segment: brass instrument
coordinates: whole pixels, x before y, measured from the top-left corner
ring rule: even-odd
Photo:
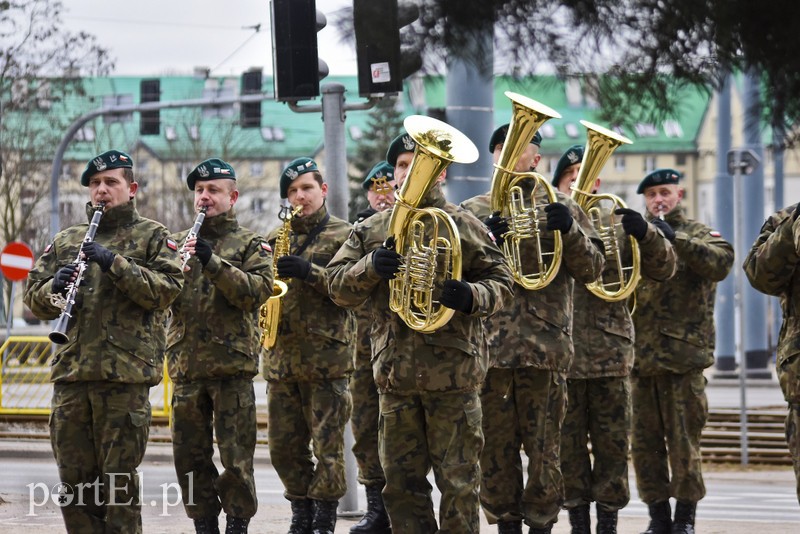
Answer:
[[[641,277],[639,242],[632,236],[628,236],[632,258],[630,265],[623,264],[622,247],[617,235],[617,230],[621,222],[617,222],[614,211],[619,208],[627,208],[625,202],[614,194],[595,194],[591,192],[594,184],[601,170],[615,149],[621,145],[632,143],[628,138],[598,125],[582,120],[581,124],[587,128],[587,142],[581,167],[573,188],[572,197],[586,213],[603,241],[606,264],[603,273],[599,279],[586,285],[587,289],[600,299],[610,302],[616,302],[629,298]]]
[[[278,231],[273,252],[273,272],[274,278],[273,293],[259,309],[259,326],[262,330],[260,344],[266,349],[271,349],[276,343],[282,304],[282,300],[288,290],[288,284],[277,276],[277,259],[290,254],[291,220],[302,210],[302,206],[298,206],[292,209],[288,206],[283,206],[279,213],[279,217],[283,222],[282,226]]]
[[[65,332],[67,328],[69,319],[74,305],[78,290],[84,277],[85,272],[88,266],[87,261],[82,255],[83,245],[93,241],[98,227],[103,214],[105,203],[101,202],[96,206],[90,223],[88,229],[82,242],[76,259],[74,263],[77,265],[77,275],[75,280],[66,286],[66,296],[63,296],[59,293],[53,293],[49,295],[50,302],[55,306],[61,309],[62,311],[56,322],[54,327],[48,336],[51,342],[58,344],[63,344],[67,343],[69,339]]]
[[[505,95],[512,100],[512,116],[504,144],[492,177],[491,190],[491,207],[493,214],[498,212],[509,221],[509,232],[503,235],[503,252],[511,269],[516,282],[527,290],[537,290],[545,287],[557,276],[562,256],[561,231],[552,231],[552,250],[544,250],[543,243],[544,224],[540,220],[542,206],[536,204],[535,195],[540,188],[544,190],[549,203],[557,202],[556,192],[547,179],[537,172],[515,172],[514,168],[536,132],[546,120],[562,117],[558,112],[536,101],[516,93],[506,91]],[[520,246],[527,239],[534,245],[534,265],[525,269]],[[530,198],[526,199],[519,182],[530,178],[535,182]]]
[[[439,304],[433,297],[433,292],[447,279],[460,280],[462,264],[460,235],[453,221],[445,211],[434,207],[416,208],[432,188],[441,174],[451,162],[471,163],[478,159],[478,148],[462,133],[448,124],[429,117],[415,115],[405,119],[404,128],[416,142],[414,154],[403,183],[395,198],[395,202],[389,224],[389,235],[394,237],[396,250],[402,259],[400,269],[395,278],[389,282],[390,288],[389,306],[391,310],[397,313],[411,329],[424,333],[431,333],[442,327],[452,318],[454,311]]]
[[[179,249],[179,254],[182,259],[181,271],[185,270],[187,264],[191,257],[186,250],[186,245],[190,239],[197,238],[208,208],[207,206],[202,206],[180,250]]]

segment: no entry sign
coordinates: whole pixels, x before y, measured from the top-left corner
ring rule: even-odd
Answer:
[[[7,279],[13,281],[20,281],[25,279],[32,268],[34,263],[34,257],[31,248],[26,244],[22,242],[11,242],[6,245],[0,254],[0,270]]]

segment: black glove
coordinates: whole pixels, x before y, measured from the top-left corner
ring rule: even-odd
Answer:
[[[212,249],[210,243],[209,243],[203,239],[198,237],[195,243],[195,254],[202,264],[205,267],[210,260],[212,253]]]
[[[93,241],[83,245],[82,251],[88,261],[94,262],[98,264],[102,272],[107,272],[113,264],[116,255],[101,245]]]
[[[444,283],[442,293],[439,300],[440,304],[444,306],[467,314],[472,311],[473,299],[472,291],[469,284],[458,280],[446,280]]]
[[[491,217],[487,218],[484,222],[492,234],[497,245],[502,246],[504,242],[503,235],[509,232],[509,226],[508,222],[505,218],[501,217],[499,212],[494,212]]]
[[[311,263],[308,261],[298,256],[293,255],[281,256],[277,261],[277,266],[278,276],[281,278],[296,278],[304,280],[308,277],[311,269]]]
[[[674,231],[671,227],[666,221],[657,218],[652,220],[652,222],[657,228],[661,230],[667,240],[671,242],[675,240],[676,235]]]
[[[380,247],[374,251],[372,261],[375,272],[382,278],[388,280],[394,279],[400,268],[401,262],[401,257],[394,249],[394,241],[393,237],[389,237],[385,242],[384,246]]]
[[[53,279],[52,286],[53,293],[63,293],[68,285],[72,282],[72,279],[75,275],[78,268],[77,264],[68,264],[58,270]]]
[[[634,237],[637,241],[641,241],[645,236],[647,232],[647,223],[642,215],[637,211],[627,208],[618,208],[614,213],[618,215],[622,215],[621,223],[626,234]]]
[[[545,210],[547,217],[547,230],[558,230],[564,233],[569,231],[573,222],[573,218],[567,206],[561,203],[555,202],[546,205]]]

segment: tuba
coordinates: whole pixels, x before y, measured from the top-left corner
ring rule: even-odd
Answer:
[[[534,100],[512,92],[504,92],[512,101],[512,115],[504,145],[492,176],[491,189],[491,207],[493,214],[498,212],[509,220],[509,232],[503,235],[503,252],[517,283],[527,290],[537,290],[545,287],[557,276],[562,256],[561,231],[554,231],[552,250],[542,248],[544,227],[540,219],[541,206],[537,206],[535,196],[540,187],[544,191],[550,204],[557,201],[555,190],[541,174],[534,172],[515,172],[514,168],[526,147],[542,124],[551,118],[560,118],[561,114]],[[534,265],[524,268],[520,245],[528,239],[534,246]],[[529,199],[525,198],[519,182],[531,178],[535,184]]]
[[[276,342],[283,298],[289,289],[287,283],[277,277],[277,261],[280,257],[289,255],[290,249],[291,220],[302,210],[302,206],[298,206],[293,209],[285,205],[279,212],[279,218],[283,221],[282,226],[278,231],[273,252],[273,260],[274,282],[273,293],[259,309],[259,320],[258,324],[262,331],[260,343],[265,349],[272,349]]]
[[[624,144],[632,144],[628,138],[595,124],[582,120],[581,124],[587,128],[587,143],[585,148],[583,161],[573,188],[572,197],[587,214],[603,242],[606,266],[600,279],[586,285],[587,289],[600,299],[610,302],[616,302],[628,298],[633,292],[641,276],[639,244],[634,237],[628,236],[631,254],[631,264],[625,264],[622,255],[623,249],[617,234],[617,230],[621,223],[616,221],[615,209],[628,207],[621,198],[612,194],[593,194],[592,188],[602,168],[615,149]]]
[[[402,257],[400,269],[395,278],[389,282],[390,289],[389,304],[391,310],[397,313],[411,329],[424,333],[431,333],[445,325],[453,316],[454,310],[444,307],[434,300],[433,293],[446,279],[461,280],[461,246],[459,232],[450,216],[443,210],[433,207],[417,209],[418,205],[435,184],[437,179],[451,162],[471,163],[478,159],[478,149],[464,134],[446,123],[424,116],[416,115],[405,118],[404,127],[417,144],[405,179],[396,197],[389,224],[389,235],[394,238],[396,251]]]

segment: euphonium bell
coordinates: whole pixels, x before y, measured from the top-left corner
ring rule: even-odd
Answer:
[[[587,143],[585,148],[583,161],[573,187],[572,197],[587,214],[603,242],[606,266],[600,279],[586,285],[587,289],[600,299],[610,302],[616,302],[628,298],[633,292],[641,276],[639,244],[634,237],[628,236],[631,260],[628,265],[623,258],[623,248],[618,235],[619,225],[614,210],[628,207],[621,198],[612,194],[594,194],[592,190],[601,170],[611,155],[620,145],[632,143],[628,138],[595,124],[582,120],[581,124],[587,128]]]
[[[434,298],[434,290],[438,290],[446,279],[461,280],[461,248],[459,232],[450,216],[444,211],[436,207],[416,208],[435,184],[439,176],[451,162],[470,163],[478,159],[478,151],[474,144],[462,133],[448,124],[429,117],[416,115],[405,118],[404,127],[417,144],[403,184],[396,196],[389,224],[389,235],[394,237],[396,251],[402,257],[400,270],[390,283],[389,308],[398,314],[409,327],[419,332],[430,333],[442,327],[452,318],[454,311],[439,304]]]
[[[558,112],[536,101],[513,92],[504,92],[512,101],[512,114],[503,148],[493,173],[491,187],[491,208],[493,213],[499,213],[509,221],[509,232],[503,235],[503,252],[511,269],[516,282],[527,290],[537,290],[547,286],[557,276],[562,256],[562,244],[560,231],[552,231],[552,248],[544,248],[543,241],[544,228],[540,220],[541,205],[537,205],[535,198],[537,192],[543,190],[549,203],[557,202],[556,192],[545,177],[535,172],[516,172],[514,168],[536,132],[549,119],[562,117]],[[525,241],[533,245],[533,265],[524,266],[525,259],[530,265],[531,259],[523,257],[521,246]],[[520,184],[522,180],[533,180],[534,184],[530,197],[526,199]]]

